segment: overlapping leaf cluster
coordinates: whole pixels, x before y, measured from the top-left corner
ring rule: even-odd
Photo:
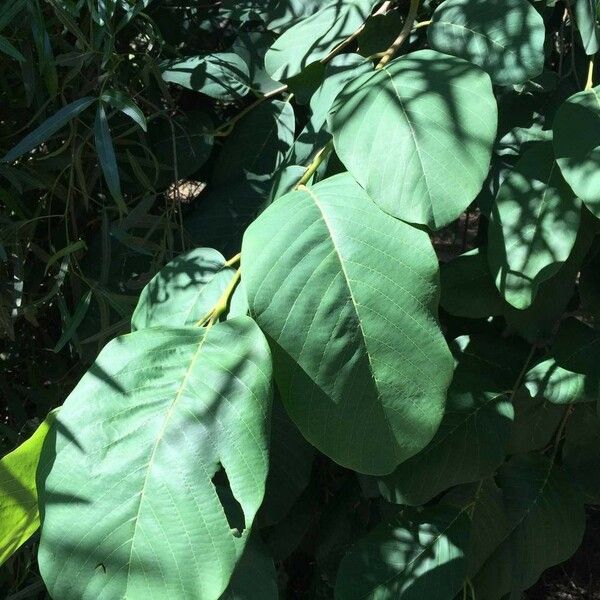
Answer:
[[[36,169],[59,169],[54,184],[66,188],[65,215],[79,186],[100,213],[101,274],[96,280],[78,262],[86,243],[68,238],[76,220],[67,221],[65,246],[47,259],[45,268],[79,276],[88,288],[70,314],[60,282],[55,292],[67,317],[54,351],[83,352],[80,336],[99,308],[101,340],[113,319],[100,298],[106,298],[130,331],[107,344],[65,401],[27,442],[0,460],[0,560],[5,560],[41,526],[37,559],[44,586],[53,599],[173,598],[200,599],[303,597],[340,599],[517,599],[549,567],[567,559],[578,549],[585,531],[586,505],[600,503],[599,354],[600,86],[595,87],[594,55],[599,48],[598,7],[591,1],[467,0],[378,2],[374,0],[227,0],[207,9],[161,3],[107,4],[50,2],[73,54],[96,80],[78,91],[52,61],[37,60],[41,79],[58,109],[8,148],[1,168],[11,192],[30,199]],[[134,307],[109,290],[112,239],[149,257],[136,280],[147,281]],[[14,62],[28,64],[18,21],[0,47]],[[35,218],[12,204],[6,217],[15,231]],[[195,180],[207,188],[185,208],[178,195]],[[152,244],[163,226],[170,243],[159,252]],[[52,202],[56,191],[46,186],[42,201]],[[122,68],[133,76],[112,85]],[[10,232],[15,249],[24,241]]]

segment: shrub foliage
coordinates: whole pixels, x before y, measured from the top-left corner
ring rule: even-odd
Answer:
[[[29,585],[58,600],[294,598],[484,600],[517,599],[546,569],[571,557],[585,534],[585,505],[600,503],[599,332],[600,304],[600,86],[595,87],[594,56],[600,47],[596,0],[226,0],[206,3],[141,0],[14,0],[1,8],[0,235],[0,323],[6,343],[0,470],[0,580],[10,592]]]

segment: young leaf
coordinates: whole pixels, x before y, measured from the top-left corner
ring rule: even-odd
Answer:
[[[89,290],[80,300],[71,319],[70,319],[59,340],[54,347],[53,352],[57,353],[72,339],[76,332],[78,327],[81,323],[89,307],[93,291]]]
[[[205,316],[220,298],[235,273],[235,269],[226,266],[224,257],[217,251],[210,248],[198,248],[181,255],[163,267],[144,288],[132,317],[131,326],[132,331],[158,326],[175,327],[192,326]],[[229,317],[246,314],[248,307],[240,306],[239,297],[230,305]]]
[[[242,251],[242,269],[251,313],[275,346],[276,372],[285,407],[306,438],[338,463],[364,473],[386,474],[428,444],[439,425],[452,368],[451,356],[435,319],[438,296],[437,264],[427,234],[386,215],[376,207],[348,174],[341,174],[277,199],[245,232]]]
[[[491,215],[488,230],[488,259],[491,272],[499,291],[511,305],[518,309],[524,309],[531,305],[541,282],[557,273],[572,251],[580,224],[581,204],[564,180],[556,163],[551,143],[540,143],[525,152],[501,185]]]
[[[163,80],[207,95],[213,98],[232,101],[243,98],[249,91],[250,84],[248,67],[243,59],[235,53],[229,52],[223,52],[200,56],[189,57],[163,64],[161,68]]]
[[[576,93],[560,106],[554,119],[553,126],[553,137],[556,159],[564,177],[575,193],[596,217],[600,217],[600,171],[598,167],[600,159],[600,86]]]
[[[0,460],[0,565],[20,547],[39,528],[38,498],[36,486],[36,473],[43,444],[51,424],[55,417],[56,412],[52,411],[29,438],[18,447]]]
[[[94,126],[94,134],[95,144],[99,162],[107,185],[111,195],[118,207],[120,213],[125,214],[128,210],[123,199],[118,168],[110,131],[103,103],[99,101]]]
[[[269,49],[265,56],[265,67],[270,76],[274,79],[280,81],[286,80],[298,74],[308,66],[322,59],[332,50],[358,29],[364,22],[369,15],[374,4],[374,0],[331,0],[316,13],[304,19],[284,32]]]
[[[433,49],[468,60],[484,69],[496,84],[503,85],[517,84],[533,78],[542,71],[544,64],[544,52],[545,30],[543,18],[528,0],[446,0],[434,10],[427,32],[428,40]]]
[[[469,520],[466,511],[447,506],[427,509],[420,513],[407,511],[400,516],[378,526],[352,548],[341,563],[335,587],[335,598],[341,600],[391,600],[399,598],[405,600],[440,599],[452,599],[461,588],[466,571],[466,555],[469,539]]]
[[[26,136],[3,157],[1,162],[12,162],[24,154],[32,150],[50,138],[55,133],[64,127],[67,123],[78,115],[97,100],[93,97],[84,97],[65,106],[43,122],[40,126]]]
[[[344,165],[367,192],[387,213],[412,223],[425,224],[434,229],[439,229],[457,218],[473,200],[480,189],[487,174],[497,122],[497,109],[489,76],[465,61],[430,50],[421,50],[396,59],[381,69],[353,80],[342,90],[330,114],[330,125],[337,154]]]
[[[268,468],[268,446],[271,397],[271,366],[268,346],[258,327],[246,316],[205,328],[150,328],[124,336],[109,343],[65,403],[43,451],[38,486],[44,513],[39,555],[40,570],[51,596],[67,600],[89,597],[141,597],[150,593],[164,598],[191,597],[201,600],[217,600],[226,587],[247,539],[255,515],[262,501]]]

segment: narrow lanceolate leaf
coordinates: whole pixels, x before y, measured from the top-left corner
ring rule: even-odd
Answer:
[[[0,565],[15,552],[39,527],[38,500],[36,486],[36,475],[41,449],[51,424],[55,417],[55,412],[51,412],[29,439],[0,460]]]
[[[555,275],[569,256],[575,243],[580,222],[581,204],[563,178],[554,158],[552,143],[538,143],[525,153],[501,185],[491,215],[488,231],[488,262],[498,290],[514,308],[523,309],[531,305],[541,282]]]
[[[497,109],[489,76],[466,61],[430,50],[421,50],[396,59],[380,70],[359,77],[348,84],[340,94],[330,114],[330,125],[337,154],[344,165],[367,192],[386,212],[411,223],[425,224],[436,230],[456,219],[472,201],[480,189],[487,174],[497,122]]]
[[[436,50],[463,58],[479,66],[489,73],[493,81],[500,85],[518,84],[534,77],[542,71],[544,64],[544,50],[545,30],[543,18],[527,0],[493,0],[489,1],[457,0],[445,0],[434,12],[427,30],[429,44]]]
[[[573,7],[576,23],[586,54],[592,55],[600,50],[600,29],[598,23],[598,15],[599,5],[597,0],[574,0]]]
[[[132,331],[158,326],[173,327],[181,327],[195,324],[207,314],[219,299],[234,276],[236,270],[226,266],[224,257],[217,251],[211,248],[197,248],[178,257],[169,263],[146,285],[141,294],[132,318],[131,327]],[[247,313],[246,307],[240,305],[239,298],[236,294],[235,300],[230,307],[229,316],[236,316]]]
[[[139,107],[129,96],[118,90],[108,90],[101,95],[101,101],[109,104],[129,117],[145,131],[146,131],[147,127],[146,119],[143,113]]]
[[[381,212],[348,174],[341,174],[277,199],[248,229],[243,240],[242,269],[251,313],[275,346],[278,382],[287,411],[308,440],[340,464],[364,473],[386,474],[423,448],[432,438],[440,422],[453,362],[436,320],[438,296],[437,264],[427,234]]]
[[[99,162],[108,188],[112,197],[119,208],[120,213],[127,213],[127,208],[123,199],[118,168],[110,131],[105,110],[102,101],[98,105],[94,126],[94,132],[95,144]]]
[[[585,375],[567,370],[558,365],[554,359],[547,359],[532,368],[526,375],[524,381],[525,385],[532,397],[544,398],[554,404],[568,404],[591,401],[598,399],[598,390],[586,390],[586,380]]]
[[[70,121],[96,101],[95,97],[85,97],[63,107],[53,115],[46,120],[37,128],[34,131],[27,135],[2,158],[2,162],[11,162],[30,151],[49,139],[52,135],[64,127]]]
[[[26,60],[20,51],[10,42],[5,37],[0,35],[0,52],[3,53],[19,62],[25,62]]]
[[[575,552],[582,540],[585,524],[585,514],[581,494],[575,490],[562,469],[547,458],[540,455],[522,455],[514,457],[500,469],[497,480],[503,492],[504,504],[511,532],[504,542],[488,560],[474,580],[477,598],[498,599],[511,592],[517,594],[534,584],[544,570],[567,559]]]
[[[377,527],[351,549],[341,563],[335,587],[335,600],[423,600],[451,600],[462,587],[467,565],[466,556],[469,540],[469,520],[466,511],[447,506],[441,506],[418,513],[411,511]]]
[[[242,98],[249,92],[250,81],[248,67],[244,60],[236,54],[231,52],[223,52],[200,56],[196,56],[166,63],[161,67],[163,80],[205,94],[213,98],[232,101]]]
[[[271,366],[268,346],[258,327],[247,316],[203,328],[151,328],[124,336],[109,343],[63,405],[52,435],[46,442],[40,463],[38,486],[44,513],[39,555],[40,570],[51,596],[64,600],[101,600],[148,597],[217,600],[227,586],[263,498],[268,462],[269,419],[271,399]]]
[[[600,86],[591,89],[579,92],[570,97],[558,110],[553,123],[555,156],[564,177],[575,193],[597,217],[600,217],[600,171],[597,167],[600,161]]]
[[[265,68],[271,77],[279,81],[291,78],[313,63],[320,60],[361,26],[369,15],[373,6],[376,2],[372,0],[332,0],[316,13],[304,19],[284,32],[269,49],[265,56]]]

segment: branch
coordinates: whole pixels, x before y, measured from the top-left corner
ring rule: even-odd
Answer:
[[[409,11],[403,27],[400,33],[391,45],[384,53],[380,61],[376,67],[376,69],[384,68],[398,50],[403,44],[411,33],[418,11],[420,0],[411,0]]]

